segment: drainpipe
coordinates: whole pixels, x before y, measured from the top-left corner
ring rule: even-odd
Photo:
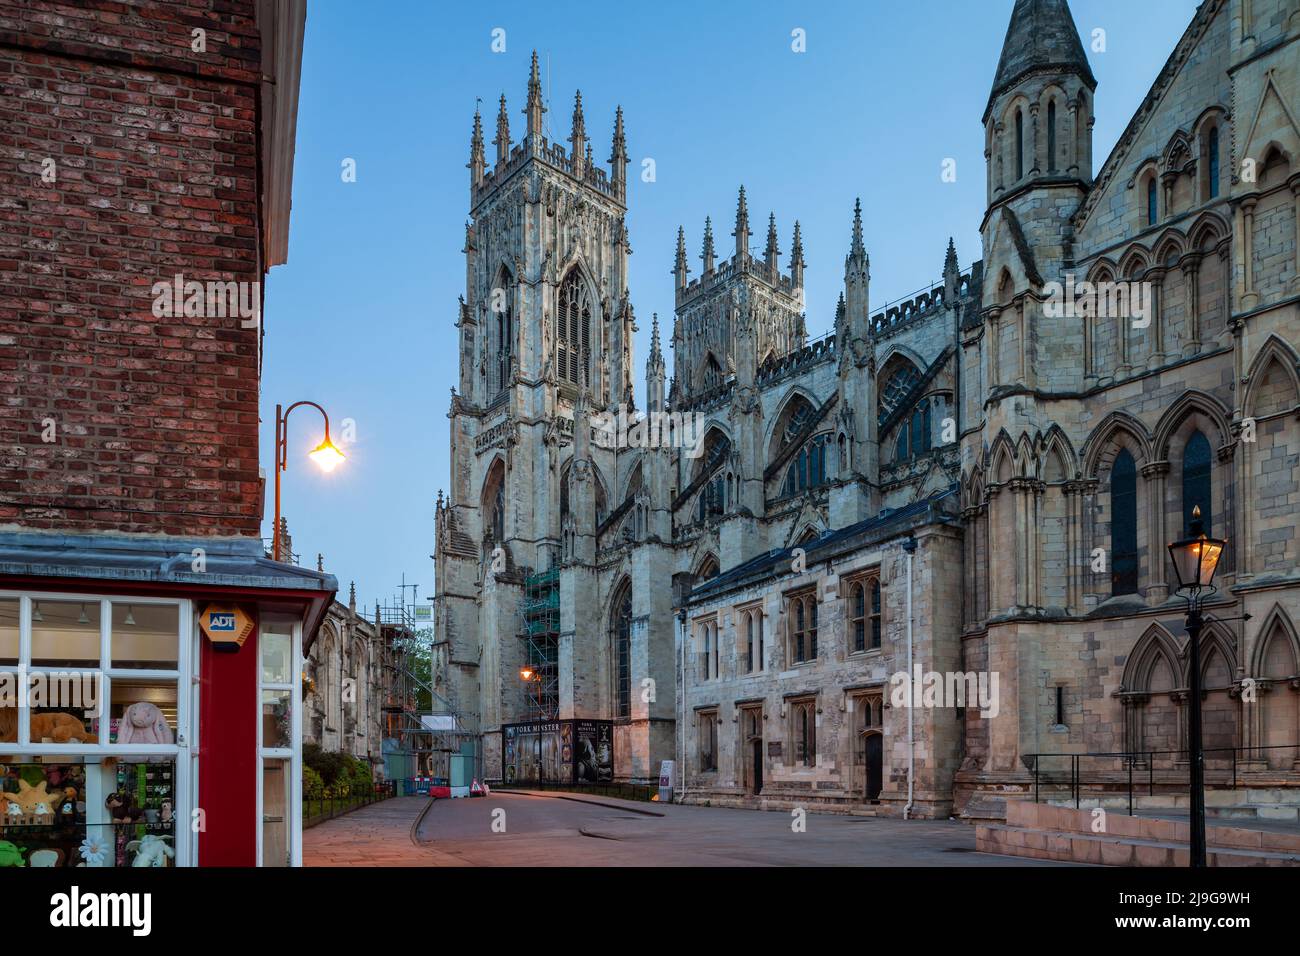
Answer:
[[[912,590],[913,561],[916,548],[916,541],[914,537],[908,537],[902,545],[907,556],[906,577],[906,632],[907,668],[909,687],[909,697],[907,713],[908,763],[908,793],[907,802],[903,810],[903,820],[909,819],[914,802],[914,777],[915,763],[914,740],[914,719],[915,691],[913,665],[913,623]]]
[[[680,784],[680,794],[679,803],[683,803],[686,792],[685,734],[687,726],[686,721],[686,630],[687,612],[684,606],[677,615],[679,642],[679,662],[681,677],[681,688],[679,712],[680,716],[677,734],[678,752],[677,774]]]

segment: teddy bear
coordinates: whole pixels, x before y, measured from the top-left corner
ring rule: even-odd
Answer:
[[[128,706],[122,716],[118,731],[118,744],[173,744],[174,736],[165,716],[157,706],[148,702],[137,702]]]
[[[105,801],[105,805],[115,822],[136,823],[143,815],[143,809],[136,807],[132,795],[125,792],[120,791],[110,794]]]

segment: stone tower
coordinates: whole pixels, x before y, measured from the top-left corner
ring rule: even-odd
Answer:
[[[801,347],[805,339],[802,247],[796,230],[789,275],[781,273],[775,216],[770,215],[764,256],[751,255],[749,248],[751,233],[746,193],[743,185],[739,191],[735,221],[733,255],[717,262],[711,220],[706,219],[702,255],[703,273],[692,282],[688,277],[685,231],[679,227],[674,271],[676,321],[673,333],[675,401],[689,400],[722,387],[736,371],[737,329],[730,304],[742,293],[758,312],[756,354],[759,367],[770,357],[781,357]]]
[[[465,230],[466,286],[457,317],[460,355],[459,390],[452,393],[450,494],[437,512],[438,639],[449,642],[449,696],[465,722],[483,733],[485,765],[499,761],[499,726],[525,717],[529,699],[518,675],[524,656],[519,605],[526,575],[562,564],[585,570],[588,581],[576,581],[579,600],[594,583],[594,536],[610,505],[615,452],[591,445],[588,416],[632,399],[634,321],[627,288],[626,182],[628,157],[621,109],[616,112],[608,170],[593,161],[580,92],[575,96],[566,146],[548,138],[538,59],[534,52],[528,79],[523,140],[512,143],[506,98],[501,96],[495,139],[495,166],[487,167],[481,116],[474,116],[470,149],[470,218]],[[603,708],[599,684],[561,676],[558,707],[567,716],[595,716]],[[561,669],[596,652],[580,639],[574,649],[572,605],[561,625]]]

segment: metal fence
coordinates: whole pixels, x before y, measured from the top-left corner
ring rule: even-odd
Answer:
[[[597,795],[648,802],[655,800],[658,793],[658,786],[621,783],[580,784],[565,784],[533,780],[521,780],[511,784],[495,784],[494,789],[505,789],[553,791],[577,794]]]
[[[1189,750],[1152,750],[1132,752],[1065,753],[1036,753],[1025,756],[1033,774],[1034,802],[1041,802],[1041,787],[1067,787],[1076,807],[1080,807],[1084,786],[1127,792],[1129,813],[1133,813],[1135,794],[1142,789],[1154,797],[1158,785],[1163,792],[1188,787]],[[1259,772],[1258,763],[1267,763],[1268,751],[1290,751],[1300,758],[1300,744],[1267,746],[1204,748],[1206,785],[1237,787],[1242,764],[1251,772]],[[1295,773],[1289,769],[1270,768],[1276,773]],[[1064,761],[1059,767],[1043,762],[1052,760]],[[1085,771],[1091,779],[1084,781]]]
[[[304,793],[302,811],[304,829],[368,805],[388,799],[397,795],[397,781],[382,781],[375,784],[372,790],[358,796],[339,796],[332,793],[328,795],[321,793]]]

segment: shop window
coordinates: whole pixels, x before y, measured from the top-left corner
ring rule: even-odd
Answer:
[[[101,610],[100,601],[65,601],[33,600],[32,605],[31,644],[31,665],[36,666],[63,667],[92,667],[100,664],[101,654],[100,616]]]
[[[174,605],[139,605],[114,602],[112,606],[111,663],[112,668],[176,670],[178,663],[179,609]]]
[[[19,624],[20,602],[16,599],[0,599],[0,666],[17,666],[19,654]]]

